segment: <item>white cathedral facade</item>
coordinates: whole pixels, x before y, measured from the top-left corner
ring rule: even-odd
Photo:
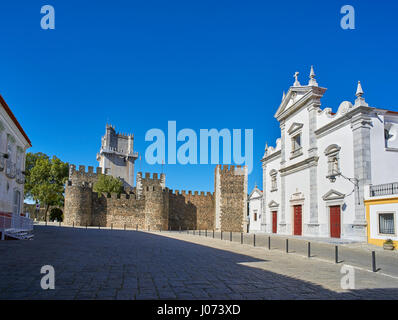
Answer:
[[[364,202],[364,189],[369,185],[398,181],[398,129],[398,113],[370,106],[366,103],[361,85],[358,83],[355,102],[342,101],[336,113],[332,113],[330,108],[321,108],[321,99],[327,90],[317,84],[312,66],[308,85],[301,85],[297,79],[298,73],[295,74],[295,81],[283,99],[275,115],[280,124],[281,136],[274,147],[266,147],[262,161],[263,175],[263,185],[261,209],[256,218],[261,221],[252,224],[254,210],[258,210],[258,203],[249,204],[250,231],[289,235],[347,239],[351,240],[366,241],[366,230],[367,226]],[[256,190],[255,195],[261,194]]]

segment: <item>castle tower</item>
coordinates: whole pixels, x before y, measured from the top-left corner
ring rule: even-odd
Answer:
[[[134,145],[134,136],[129,134],[128,135],[124,134],[116,133],[115,128],[110,125],[106,125],[106,132],[101,141],[101,147],[100,151],[97,155],[97,161],[99,161],[99,166],[103,168],[104,172],[116,178],[120,178],[124,180],[125,186],[134,187],[134,162],[138,157],[138,153],[134,151],[133,147]]]
[[[151,230],[168,230],[169,210],[169,200],[168,198],[169,194],[165,187],[165,174],[161,173],[160,177],[156,172],[152,175],[149,173],[142,174],[142,172],[138,172],[136,185],[137,195],[137,199],[145,199],[145,228],[149,228]]]
[[[64,218],[64,223],[67,225],[71,225],[82,226],[91,224],[92,214],[92,188],[90,184],[86,182],[79,184],[72,184],[72,181],[68,181],[65,190]]]
[[[246,166],[225,166],[217,165],[215,169],[215,218],[214,225],[217,230],[239,232],[247,232],[247,195],[248,171]]]

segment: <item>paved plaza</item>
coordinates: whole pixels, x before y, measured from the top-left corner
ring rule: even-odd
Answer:
[[[230,241],[183,233],[110,230],[47,226],[35,226],[35,241],[0,241],[0,299],[398,299],[398,278],[394,274],[393,269],[374,273],[362,267],[355,268],[355,290],[342,290],[341,285],[341,268],[346,262],[337,263],[315,256],[309,259],[303,255],[293,252],[287,254],[281,250],[243,244],[237,241]],[[39,272],[44,265],[52,265],[55,270],[55,290],[43,290],[39,284],[43,275]],[[396,262],[396,254],[390,257],[392,263]]]

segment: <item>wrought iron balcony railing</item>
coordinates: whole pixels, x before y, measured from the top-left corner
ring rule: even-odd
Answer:
[[[380,196],[393,195],[398,194],[398,182],[394,183],[390,183],[377,185],[371,185],[370,188],[370,195],[371,197]]]

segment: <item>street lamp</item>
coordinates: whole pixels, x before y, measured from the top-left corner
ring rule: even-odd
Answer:
[[[327,176],[327,177],[332,183],[335,182],[337,177],[341,177],[349,181],[354,185],[354,188],[353,193],[356,189],[358,193],[358,204],[360,204],[359,187],[359,180],[356,178],[351,178],[344,176],[341,172],[337,172],[333,171],[331,175]]]

